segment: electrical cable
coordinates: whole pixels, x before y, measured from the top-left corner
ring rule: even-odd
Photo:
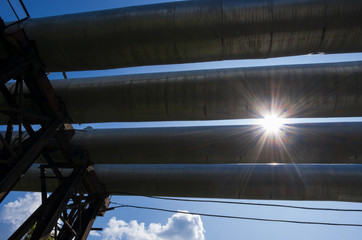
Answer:
[[[209,203],[219,203],[226,204],[245,205],[258,206],[273,207],[288,208],[306,210],[328,211],[349,212],[362,212],[362,209],[348,209],[330,208],[326,208],[308,207],[291,205],[275,204],[260,203],[242,202],[225,201],[215,200],[203,200],[191,199],[187,199],[168,197],[162,197],[143,195],[138,194],[126,193],[122,192],[121,194],[136,196],[140,196],[155,199],[165,200],[178,201],[190,202]]]
[[[301,224],[316,225],[340,226],[349,227],[362,227],[362,224],[337,223],[325,222],[314,222],[304,221],[288,220],[278,219],[258,218],[250,217],[236,216],[224,215],[212,214],[202,213],[183,211],[170,210],[170,209],[157,208],[141,206],[131,205],[127,205],[113,202],[113,204],[120,205],[106,209],[109,210],[114,210],[114,209],[123,207],[132,208],[151,210],[158,211],[174,213],[179,213],[192,215],[196,215],[208,217],[226,218],[231,219],[247,220],[258,221],[272,222],[287,223]]]

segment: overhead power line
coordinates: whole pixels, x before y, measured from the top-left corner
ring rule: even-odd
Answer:
[[[209,200],[187,199],[180,198],[166,197],[161,197],[144,195],[128,193],[120,193],[123,194],[136,196],[140,196],[155,199],[163,200],[178,201],[188,202],[209,203],[215,203],[226,204],[245,205],[258,206],[273,207],[288,208],[306,210],[328,211],[349,212],[362,212],[362,209],[348,209],[332,208],[328,208],[308,207],[291,205],[277,204],[258,203],[248,202],[239,202],[229,201],[213,200]]]
[[[175,213],[179,213],[192,215],[196,215],[208,217],[224,218],[233,219],[245,220],[260,221],[269,222],[290,223],[298,224],[317,225],[337,226],[352,227],[362,227],[362,224],[337,223],[325,222],[314,222],[306,221],[286,220],[280,219],[258,218],[248,217],[238,216],[224,215],[212,214],[202,213],[183,211],[170,210],[170,209],[157,208],[141,206],[131,205],[127,205],[113,202],[113,204],[120,205],[118,206],[112,207],[107,210],[112,210],[118,208],[124,207],[150,210],[166,212]]]

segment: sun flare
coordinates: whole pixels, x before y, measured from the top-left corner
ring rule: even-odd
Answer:
[[[271,115],[266,115],[262,121],[262,125],[265,131],[269,133],[277,134],[280,130],[284,123],[284,122],[283,118],[280,117],[275,114],[269,114]]]

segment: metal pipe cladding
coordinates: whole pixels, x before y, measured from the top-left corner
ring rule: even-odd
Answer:
[[[119,195],[129,194],[161,196],[212,198],[256,199],[275,200],[308,200],[349,201],[362,202],[362,197],[362,164],[281,164],[277,165],[267,164],[213,164],[197,165],[171,164],[162,165],[156,164],[134,165],[95,165],[95,169],[100,180],[112,194]],[[26,174],[15,188],[20,191],[40,191],[39,168],[35,164]],[[49,179],[48,184],[49,189],[54,189],[57,183],[56,179]],[[65,175],[67,170],[62,171]]]
[[[362,52],[362,2],[358,0],[317,0],[313,1],[297,0],[193,0],[123,8],[27,20],[22,25],[29,39],[34,41],[40,57],[47,71],[61,71],[94,70],[136,66],[236,59],[265,58],[306,54],[322,52],[331,53]]]
[[[312,124],[298,124],[284,125],[277,135],[268,133],[259,125],[221,126],[183,127],[145,128],[111,129],[92,129],[76,130],[75,134],[69,143],[76,148],[81,148],[89,151],[90,160],[97,164],[201,164],[244,163],[362,163],[362,123],[314,123]],[[63,160],[63,155],[54,155],[54,159],[58,162]]]
[[[57,95],[64,103],[69,116],[66,122],[75,123],[146,121],[218,120],[227,119],[260,118],[271,111],[283,117],[342,117],[361,116],[362,112],[362,61],[351,62],[260,67],[204,70],[127,75],[72,79],[64,79],[51,81]],[[24,111],[36,113],[42,113],[34,100],[24,96]],[[0,115],[0,124],[7,124],[8,116]],[[0,102],[6,102],[1,97]],[[34,118],[33,122],[39,121]]]

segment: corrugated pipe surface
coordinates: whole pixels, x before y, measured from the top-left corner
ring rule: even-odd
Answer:
[[[225,59],[264,58],[305,54],[319,52],[332,53],[355,52],[362,51],[362,2],[358,0],[318,0],[312,1],[296,0],[194,0],[190,1],[157,4],[75,14],[35,19],[31,19],[23,23],[26,33],[30,40],[34,40],[41,59],[47,71],[66,71],[107,69],[134,66],[221,60]]]
[[[315,124],[302,124],[284,125],[277,134],[265,131],[261,125],[192,127],[139,128],[121,129],[77,130],[70,142],[76,148],[82,148],[89,151],[90,160],[94,163],[101,164],[181,164],[234,163],[362,163],[362,123],[329,123]],[[63,155],[54,155],[54,160],[63,161]]]
[[[79,123],[137,121],[207,120],[235,119],[248,118],[260,118],[271,111],[284,117],[315,117],[362,116],[362,62],[346,62],[342,63],[314,64],[283,66],[259,67],[161,73],[100,77],[76,79],[65,79],[51,81],[56,93],[64,103],[69,115],[68,122]],[[25,96],[23,101],[25,105],[23,109],[29,112],[38,112],[37,104]],[[8,117],[0,114],[0,124],[7,124]]]
[[[141,195],[168,196],[214,198],[259,199],[284,200],[301,200],[354,201],[358,202],[362,201],[362,164],[356,164],[285,164],[278,165],[264,164],[229,164],[189,165],[170,164],[166,165],[95,165],[95,169],[100,180],[111,194],[125,194],[129,193]],[[34,165],[16,187],[16,190],[27,191],[40,191],[40,169]],[[56,179],[49,179],[47,186],[49,191],[53,190],[58,183]]]

